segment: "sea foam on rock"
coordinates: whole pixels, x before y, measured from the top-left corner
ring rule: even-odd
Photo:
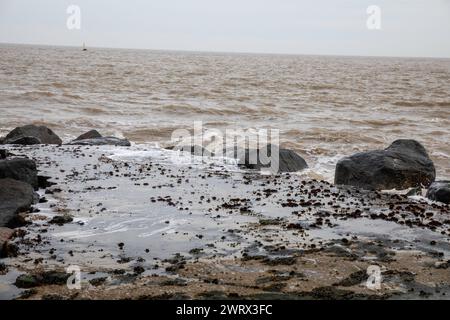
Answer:
[[[12,179],[9,178],[5,179],[0,179],[0,226],[9,226],[11,222],[15,220],[18,213],[29,210],[35,199],[35,194],[33,189],[31,185],[27,183]]]
[[[6,159],[0,159],[0,179],[10,178],[13,179],[28,183],[36,189],[39,187],[38,181],[37,170],[35,162],[33,160],[25,158],[8,158]]]
[[[350,185],[365,189],[373,189],[380,190],[397,189],[399,190],[416,187],[428,187],[435,180],[436,172],[434,165],[425,148],[418,141],[402,139],[394,141],[389,147],[384,150],[377,150],[358,153],[348,157],[339,160],[336,166],[335,177],[335,185]]]
[[[432,183],[427,192],[427,197],[431,200],[438,201],[443,203],[450,204],[450,181],[437,181],[433,183]]]
[[[4,139],[3,144],[23,144],[27,145],[34,144],[52,144],[61,145],[62,141],[52,130],[44,126],[26,125],[21,127],[18,127],[11,131]]]

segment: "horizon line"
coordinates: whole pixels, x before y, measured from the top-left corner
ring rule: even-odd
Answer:
[[[168,52],[193,53],[227,54],[246,55],[267,55],[290,56],[314,56],[337,57],[372,58],[393,58],[416,59],[450,59],[450,57],[434,56],[422,56],[378,55],[358,55],[356,54],[352,55],[348,54],[306,53],[292,53],[262,52],[240,51],[227,51],[205,50],[183,49],[165,49],[161,48],[157,49],[153,48],[120,47],[99,46],[86,46],[86,48],[120,50],[136,50]],[[80,46],[42,43],[32,43],[10,42],[0,42],[0,45],[10,45],[33,46],[58,47],[75,48],[83,48],[82,43]]]

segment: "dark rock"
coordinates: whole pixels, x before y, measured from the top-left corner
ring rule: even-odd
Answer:
[[[35,138],[42,144],[55,144],[59,145],[62,144],[62,140],[50,129],[44,126],[26,125],[27,126],[18,127],[11,131],[5,138],[4,144],[10,144],[14,143],[18,144],[18,142],[27,142],[27,144],[33,141],[31,138]],[[23,138],[25,140],[19,140]]]
[[[36,189],[38,188],[38,181],[36,165],[34,161],[30,159],[22,158],[14,158],[12,159],[6,159],[0,160],[0,179],[10,178],[28,183]]]
[[[378,150],[359,153],[342,159],[336,164],[335,181],[335,185],[350,185],[369,190],[398,189],[398,190],[416,187],[427,187],[434,181],[436,173],[434,165],[423,146],[418,142],[414,140],[397,140],[384,150]]]
[[[89,280],[89,283],[94,286],[96,287],[101,285],[105,283],[107,279],[107,277],[99,277],[101,278],[96,278]]]
[[[8,272],[8,268],[4,263],[0,262],[0,275],[3,275],[7,273]]]
[[[26,289],[36,287],[40,285],[41,281],[41,280],[38,276],[32,275],[24,274],[17,277],[15,282],[14,285],[19,288],[23,288]]]
[[[20,212],[17,214],[8,222],[7,227],[12,228],[12,229],[22,227],[27,225],[31,223],[30,222],[26,220],[27,216],[26,212]],[[35,194],[35,198],[34,198],[33,202],[36,202],[36,198],[38,198],[37,194]],[[28,212],[32,212],[33,208],[31,207],[28,211],[27,209]]]
[[[46,272],[45,272],[40,275],[42,279],[42,284],[53,285],[62,285],[66,284],[68,279],[70,276],[70,274],[64,272],[52,271],[48,271]]]
[[[33,145],[42,144],[41,140],[35,137],[27,136],[25,137],[20,137],[16,139],[10,139],[8,140],[8,144],[25,145]]]
[[[51,182],[48,180],[52,178],[51,177],[38,175],[38,187],[44,189],[45,189],[54,185],[57,183]]]
[[[9,157],[16,156],[10,152],[6,149],[0,149],[0,160],[5,159]]]
[[[137,275],[141,274],[145,272],[145,269],[141,266],[137,266],[133,268],[134,273]]]
[[[9,226],[11,222],[15,219],[18,213],[24,211],[29,211],[32,204],[35,198],[35,194],[33,188],[28,184],[24,182],[16,180],[10,179],[0,179],[0,226]]]
[[[60,226],[64,225],[65,224],[70,223],[74,220],[73,219],[71,216],[67,215],[61,215],[59,216],[54,216],[50,221],[51,224],[56,224]]]
[[[96,130],[91,130],[81,135],[72,141],[77,141],[81,140],[90,139],[102,138],[102,135]]]
[[[244,155],[238,156],[239,165],[244,166],[245,168],[258,170],[265,169],[274,169],[275,172],[296,172],[308,168],[306,161],[300,156],[292,150],[280,148],[277,146],[273,146],[269,144],[265,148],[267,149],[245,149]],[[275,157],[277,153],[279,157]]]
[[[341,286],[348,287],[352,286],[359,285],[364,282],[367,281],[368,277],[366,270],[360,270],[351,274],[346,278],[335,284],[337,286]]]
[[[450,204],[450,181],[438,181],[433,183],[432,183],[427,192],[427,198],[434,201],[438,201],[443,203]]]
[[[19,249],[17,245],[9,241],[8,241],[6,242],[5,242],[0,250],[0,258],[17,257],[18,255]]]
[[[79,140],[75,140],[67,144],[70,145],[76,145],[95,146],[105,145],[124,146],[131,146],[131,143],[126,139],[121,139],[114,137],[100,137],[102,138],[98,138]]]

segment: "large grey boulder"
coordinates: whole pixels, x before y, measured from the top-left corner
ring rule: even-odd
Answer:
[[[427,192],[427,198],[434,201],[438,201],[443,203],[450,204],[450,181],[438,181],[433,183],[432,183]]]
[[[8,179],[0,179],[0,227],[4,226],[8,226],[12,221],[14,221],[18,213],[28,211],[33,203],[35,199],[35,194],[32,186],[27,183],[20,181],[7,178]]]
[[[0,160],[0,179],[10,178],[28,183],[36,189],[38,188],[38,180],[36,164],[33,160],[25,158],[8,158]]]
[[[131,143],[126,139],[122,139],[114,137],[102,137],[100,138],[96,138],[79,140],[75,140],[68,143],[68,145],[74,145],[93,146],[109,145],[118,146],[131,146]]]
[[[18,127],[11,131],[5,138],[3,142],[5,144],[24,144],[28,145],[33,144],[55,144],[59,145],[62,144],[62,140],[50,129],[44,126],[26,125],[21,127]]]
[[[425,148],[418,142],[414,140],[396,140],[386,149],[358,153],[340,160],[336,165],[335,180],[335,185],[350,185],[365,189],[387,190],[392,189],[396,189],[400,190],[415,187],[428,187],[435,179],[436,173],[434,165]]]

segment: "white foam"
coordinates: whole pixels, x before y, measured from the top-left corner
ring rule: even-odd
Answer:
[[[172,164],[176,166],[192,166],[214,168],[222,170],[236,171],[240,171],[237,165],[237,160],[235,159],[224,157],[209,157],[195,156],[188,152],[169,150],[161,148],[156,145],[140,144],[127,149],[117,148],[110,150],[111,155],[107,156],[112,160],[119,161],[126,161],[139,163],[146,162],[150,160],[159,160],[160,163],[165,163]]]
[[[334,179],[335,172],[335,168],[338,161],[345,156],[339,154],[334,156],[321,156],[316,158],[313,166],[300,172],[299,171],[299,175],[304,176],[315,179],[329,181],[327,182],[333,183]]]

